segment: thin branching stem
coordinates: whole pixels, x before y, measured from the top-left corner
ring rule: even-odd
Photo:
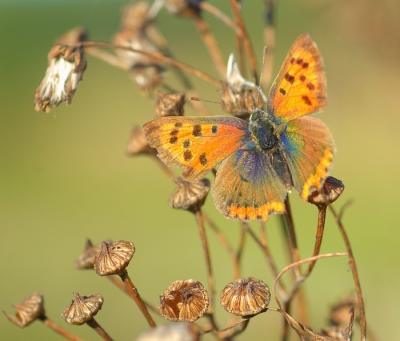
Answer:
[[[86,322],[91,328],[95,330],[102,339],[106,341],[113,341],[113,340],[106,332],[97,322],[93,317],[92,319]]]
[[[39,317],[38,317],[46,326],[50,328],[54,331],[61,335],[69,340],[74,341],[84,341],[84,340],[72,334],[60,326],[55,322],[51,319],[46,316],[47,315],[43,315]]]
[[[200,209],[195,212],[196,221],[198,228],[203,249],[206,266],[208,282],[209,296],[209,303],[210,301],[208,312],[210,314],[212,314],[214,310],[214,297],[215,293],[214,280],[212,269],[211,260],[208,243],[205,229],[204,224],[204,220],[202,211]]]
[[[264,34],[264,38],[265,44],[268,50],[268,53],[266,53],[262,72],[262,84],[259,86],[265,86],[271,84],[272,77],[273,63],[275,43],[275,25],[274,27],[275,0],[265,0],[264,18],[265,18]]]
[[[343,239],[349,256],[349,262],[353,276],[353,280],[355,285],[357,294],[359,310],[360,320],[361,341],[365,341],[366,339],[367,327],[364,301],[362,293],[360,281],[357,269],[356,263],[350,243],[349,239],[343,225],[341,221],[342,213],[338,216],[332,206],[330,204],[329,208],[334,217]]]

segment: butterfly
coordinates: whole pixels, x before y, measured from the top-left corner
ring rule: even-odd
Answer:
[[[183,177],[190,181],[199,180],[219,164],[212,190],[216,207],[227,218],[245,221],[259,220],[264,221],[273,213],[285,213],[285,196],[294,187],[299,193],[302,199],[306,200],[312,192],[321,188],[331,167],[335,148],[332,136],[326,125],[320,120],[306,115],[320,111],[327,105],[326,90],[326,82],[320,52],[309,34],[302,34],[293,44],[272,86],[267,99],[266,110],[254,109],[248,122],[239,118],[222,116],[202,117],[166,117],[154,119],[143,126],[144,133],[150,145],[158,150],[158,156],[168,165],[183,168]]]

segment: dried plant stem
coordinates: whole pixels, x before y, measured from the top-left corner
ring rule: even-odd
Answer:
[[[216,68],[222,78],[225,78],[226,70],[226,66],[224,60],[216,42],[214,37],[211,32],[206,22],[199,16],[195,15],[193,19],[200,34],[212,58]]]
[[[235,16],[235,20],[238,26],[242,32],[242,39],[246,48],[247,53],[249,57],[250,68],[254,82],[257,82],[258,74],[257,69],[257,65],[255,55],[245,26],[244,21],[242,16],[238,5],[237,0],[230,0],[233,11]]]
[[[91,47],[93,48],[88,48],[85,50],[88,54],[101,60],[115,67],[125,70],[127,69],[126,65],[116,56],[112,54],[95,47]]]
[[[214,309],[214,299],[215,293],[214,280],[211,263],[211,258],[210,256],[208,243],[206,233],[204,226],[204,220],[202,212],[200,208],[199,210],[195,212],[196,221],[198,228],[203,249],[206,265],[208,281],[209,297],[209,306],[208,313],[212,316]]]
[[[237,335],[244,331],[247,327],[250,320],[250,318],[243,318],[239,320],[225,328],[221,330],[213,330],[214,333],[222,333],[227,331],[237,326],[237,325],[241,325],[241,327],[240,329],[235,331],[230,335],[226,337],[224,337],[224,340],[229,339],[233,336],[236,335]]]
[[[199,6],[202,10],[206,11],[213,15],[217,18],[221,20],[226,25],[234,30],[238,36],[242,36],[242,32],[232,20],[221,11],[217,8],[207,2],[201,2]]]
[[[264,19],[265,17],[264,37],[265,45],[267,46],[269,54],[268,52],[265,56],[262,74],[262,82],[261,86],[265,86],[270,84],[272,79],[273,60],[275,44],[275,35],[274,18],[275,4],[275,0],[265,0],[265,12]]]
[[[142,54],[146,56],[154,59],[160,62],[163,62],[181,69],[189,73],[193,74],[199,78],[204,80],[219,87],[221,86],[221,82],[218,80],[201,71],[181,62],[179,62],[160,53],[152,53],[132,48],[131,47],[108,43],[87,41],[79,44],[79,46],[86,49],[96,47],[104,48],[121,49],[138,53]]]
[[[54,331],[66,338],[72,341],[82,341],[84,340],[72,334],[60,326],[52,320],[46,316],[45,315],[41,315],[43,316],[38,317],[46,326],[50,328]]]
[[[359,310],[360,318],[360,322],[361,340],[364,341],[366,340],[367,327],[366,322],[365,307],[359,277],[355,260],[349,240],[347,234],[341,221],[342,213],[338,216],[332,206],[330,204],[329,208],[334,217],[343,239],[349,256],[349,263],[352,271],[354,284],[355,284],[357,294]]]
[[[239,259],[238,255],[234,250],[229,241],[221,231],[212,219],[203,211],[203,217],[205,221],[210,227],[217,237],[222,245],[227,251],[231,258],[233,266],[233,278],[234,280],[240,277],[240,272]]]
[[[326,214],[327,206],[323,205],[325,206],[318,206],[318,221],[317,225],[316,238],[313,254],[312,256],[315,256],[319,254],[322,242],[324,230]],[[308,277],[313,269],[317,261],[313,261],[312,263],[311,261],[307,270],[303,275],[304,278]]]
[[[291,257],[291,263],[294,263],[299,261],[300,260],[300,256],[298,248],[297,239],[295,231],[294,224],[292,216],[290,204],[288,196],[287,196],[285,200],[285,209],[284,218],[286,225],[289,244],[289,248]],[[300,275],[300,266],[294,268],[294,272],[296,276],[297,277],[301,276]]]
[[[86,324],[87,324],[96,331],[101,338],[106,341],[113,341],[113,340],[104,330],[96,321],[96,320],[92,318],[92,319],[86,322]]]
[[[125,268],[119,275],[121,278],[125,286],[127,291],[131,297],[132,297],[144,316],[151,327],[155,327],[156,325],[149,313],[147,309],[145,304],[141,298],[136,288],[128,275],[128,274]]]
[[[108,279],[122,291],[126,294],[131,298],[133,298],[132,297],[127,290],[123,282],[120,281],[117,276],[109,275],[111,276],[107,276]],[[152,311],[152,312],[156,314],[161,315],[159,310],[147,301],[143,300],[143,301],[148,309]]]

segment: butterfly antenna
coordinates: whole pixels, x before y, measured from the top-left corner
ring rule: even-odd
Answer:
[[[264,46],[263,50],[263,54],[261,70],[260,77],[258,85],[258,97],[257,101],[259,102],[261,95],[263,102],[267,103],[266,102],[267,100],[261,88],[263,74],[264,72],[264,67],[267,53],[268,47],[266,46]]]
[[[202,99],[198,97],[189,97],[189,99],[195,101],[204,102],[216,104],[222,104],[219,102],[213,101]]]

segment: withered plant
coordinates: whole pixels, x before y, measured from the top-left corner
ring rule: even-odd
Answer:
[[[366,340],[367,332],[363,297],[355,260],[342,220],[345,204],[338,213],[332,206],[344,190],[343,182],[330,176],[324,176],[322,186],[311,193],[305,200],[317,207],[315,248],[309,258],[301,258],[296,235],[295,219],[292,215],[288,195],[285,199],[281,217],[289,259],[287,267],[279,269],[276,261],[281,255],[272,253],[266,231],[269,212],[264,212],[262,206],[258,211],[259,221],[251,223],[236,209],[240,222],[225,220],[240,232],[239,247],[235,247],[203,207],[218,169],[212,169],[211,177],[192,182],[179,176],[157,157],[157,151],[149,145],[141,127],[137,124],[131,132],[126,152],[128,156],[149,156],[164,172],[167,176],[153,181],[173,181],[178,186],[169,199],[170,207],[193,213],[194,225],[198,228],[208,282],[203,284],[194,279],[177,278],[162,294],[158,293],[144,300],[128,275],[127,267],[135,252],[134,243],[125,241],[112,242],[104,241],[95,247],[88,239],[84,252],[75,263],[77,269],[95,269],[98,275],[105,276],[134,301],[150,327],[140,335],[136,340],[199,340],[210,335],[218,340],[246,339],[246,328],[253,319],[265,319],[265,335],[259,335],[258,340],[265,340],[272,329],[280,330],[282,341],[291,339],[310,340],[351,340],[354,323],[360,327],[360,340]],[[238,117],[246,121],[255,110],[265,110],[267,99],[262,88],[271,84],[272,77],[273,53],[268,50],[264,53],[262,76],[255,56],[261,57],[263,50],[254,48],[242,14],[240,1],[230,0],[231,12],[225,13],[205,1],[197,0],[134,1],[123,12],[120,29],[110,43],[91,41],[85,29],[77,27],[59,38],[48,54],[48,65],[45,76],[34,95],[35,110],[49,112],[62,102],[70,104],[84,74],[88,62],[86,56],[90,55],[126,71],[140,92],[155,103],[155,118],[184,116],[185,106],[191,106],[199,116],[211,115],[200,100],[201,95],[186,75],[192,74],[220,92],[220,107],[227,116]],[[347,257],[354,281],[354,294],[331,308],[331,321],[319,332],[307,318],[307,304],[302,290],[304,283],[314,273],[316,264],[332,257]],[[215,75],[210,75],[198,69],[194,60],[192,65],[181,63],[169,48],[168,39],[157,28],[158,11],[166,9],[173,16],[182,16],[194,23],[215,67]],[[102,295],[81,296],[75,291],[73,301],[62,313],[68,323],[77,325],[88,324],[105,340],[113,340],[93,319],[103,305]],[[4,314],[13,323],[23,328],[38,319],[69,340],[82,340],[55,324],[45,316],[42,293],[36,293],[14,306],[16,310],[15,317]],[[241,259],[247,234],[256,243],[265,259],[259,262],[275,278],[274,283],[266,283],[261,278],[243,277]],[[229,255],[233,271],[232,278],[224,283],[212,266],[212,256],[207,237],[209,233],[215,234],[225,252]],[[226,63],[218,42],[203,15],[206,11],[223,22],[236,41],[235,51]],[[327,212],[332,215],[348,252],[320,254]],[[260,10],[265,13],[264,42],[269,50],[275,45],[274,17],[275,1],[268,0]],[[282,324],[269,325],[267,312],[282,315]],[[227,317],[223,322],[215,313],[218,301],[226,311]],[[175,77],[180,85],[174,88],[168,84],[171,77]],[[169,136],[171,144],[178,140],[177,131]],[[321,302],[322,308],[327,308],[332,299],[328,297],[326,302]],[[281,277],[290,272],[289,281],[281,282]],[[191,156],[189,149],[183,157],[189,160]],[[204,155],[200,162],[208,163]],[[171,247],[169,252],[180,252]],[[288,82],[292,81],[290,75],[286,75]],[[253,232],[257,226],[260,233]],[[137,157],[136,162],[140,163],[141,157]],[[310,89],[315,85],[308,83]]]

